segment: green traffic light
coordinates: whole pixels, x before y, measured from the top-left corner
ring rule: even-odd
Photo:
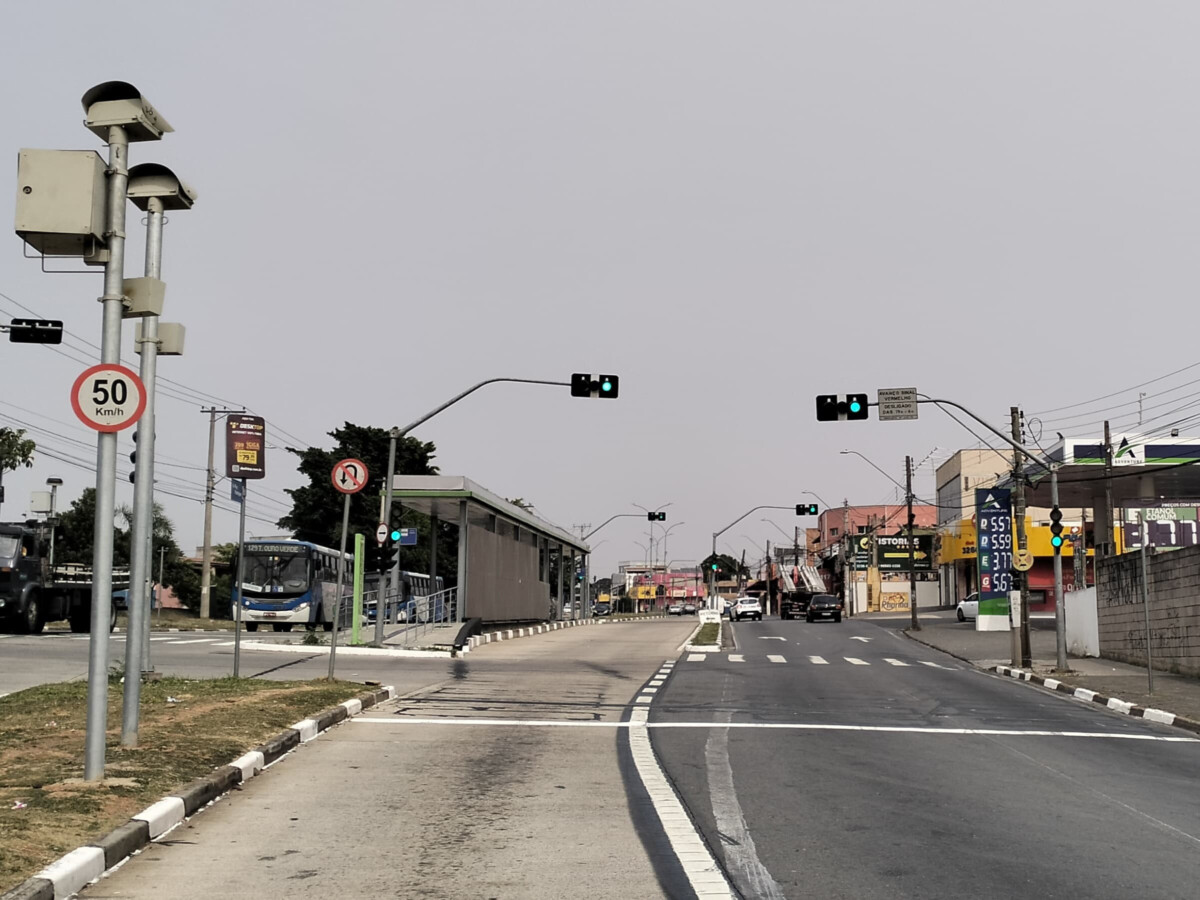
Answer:
[[[393,541],[399,541],[401,537],[401,531],[398,529],[393,529],[390,535],[390,539]]]
[[[1059,535],[1054,535],[1051,539],[1051,543],[1053,547],[1057,549],[1063,547],[1064,539]]]
[[[855,413],[860,412],[862,408],[860,403],[856,401],[852,401],[849,405],[849,411]]]
[[[611,391],[612,387],[611,381],[605,380],[601,385],[601,390],[605,392]]]

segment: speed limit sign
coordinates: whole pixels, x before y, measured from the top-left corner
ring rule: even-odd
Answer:
[[[138,375],[126,367],[116,364],[101,364],[87,369],[75,380],[71,393],[71,401],[75,414],[85,425],[97,431],[111,433],[123,430],[135,424],[141,416],[146,406],[147,398],[145,387]]]

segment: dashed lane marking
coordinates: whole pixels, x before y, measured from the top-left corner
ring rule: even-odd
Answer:
[[[857,658],[845,657],[844,659],[848,662],[854,665],[865,666],[871,665],[867,661]]]
[[[824,658],[820,656],[809,656],[808,658],[810,663],[817,665],[827,665],[828,661]]]
[[[905,667],[909,666],[909,663],[898,659],[892,658],[884,658],[885,662],[891,665]]]
[[[767,657],[768,660],[773,663],[786,663],[787,661],[785,657],[781,655],[769,654]]]

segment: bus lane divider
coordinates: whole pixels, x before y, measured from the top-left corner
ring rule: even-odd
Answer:
[[[322,732],[377,705],[398,697],[395,687],[386,686],[363,694],[302,720],[245,754],[154,803],[108,834],[63,856],[24,882],[0,895],[0,900],[53,900],[73,895],[151,843],[167,835],[187,819],[206,808],[226,793],[256,776],[298,746],[313,739]]]

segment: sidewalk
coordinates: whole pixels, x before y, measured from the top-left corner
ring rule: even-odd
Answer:
[[[1054,630],[1034,628],[1030,633],[1033,662],[1032,674],[1041,678],[1050,677],[1066,686],[1092,691],[1106,698],[1115,698],[1138,707],[1163,710],[1197,724],[1192,730],[1200,730],[1200,679],[1176,675],[1156,669],[1154,673],[1154,694],[1147,693],[1147,673],[1145,668],[1103,659],[1069,657],[1069,674],[1053,675],[1056,663],[1056,636]],[[973,622],[960,623],[951,619],[923,618],[921,631],[917,632],[903,631],[910,638],[986,669],[1011,666],[1011,635],[1007,632],[975,632]],[[897,621],[895,628],[907,623]]]

